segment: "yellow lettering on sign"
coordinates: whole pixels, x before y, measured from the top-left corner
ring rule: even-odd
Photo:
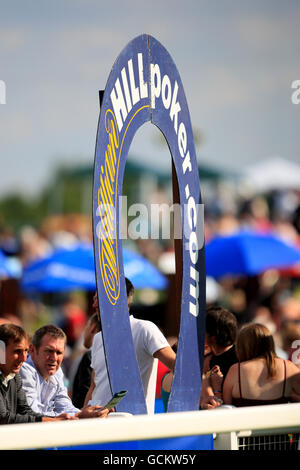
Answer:
[[[105,154],[104,165],[101,166],[100,183],[98,194],[98,204],[101,216],[100,231],[98,235],[99,256],[99,260],[101,275],[106,293],[110,302],[114,305],[119,297],[120,283],[119,275],[116,233],[116,176],[117,168],[119,163],[116,156],[119,145],[119,133],[117,128],[115,116],[111,110],[107,110],[105,117],[105,126],[108,137],[108,142]]]
[[[116,215],[118,207],[117,190],[117,186],[120,160],[123,146],[126,134],[131,123],[135,116],[149,104],[138,109],[129,122],[124,133],[121,144],[116,119],[112,110],[108,109],[105,115],[105,128],[108,135],[108,143],[105,152],[104,164],[100,167],[100,183],[98,191],[98,212],[100,216],[98,239],[99,262],[102,280],[108,298],[111,304],[115,305],[119,297],[120,291],[120,279],[118,258],[117,233],[117,229],[116,225],[117,219]]]

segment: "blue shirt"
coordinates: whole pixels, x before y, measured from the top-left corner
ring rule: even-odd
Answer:
[[[73,404],[68,394],[67,389],[64,383],[64,376],[62,370],[60,369],[52,376],[50,376],[48,380],[44,380],[36,368],[30,356],[28,356],[27,361],[23,363],[20,372],[23,384],[23,388],[26,394],[28,405],[36,412],[48,416],[57,416],[63,413],[68,413],[71,415],[80,412]]]

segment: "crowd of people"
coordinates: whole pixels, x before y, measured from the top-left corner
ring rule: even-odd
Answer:
[[[206,330],[200,409],[213,409],[223,405],[242,406],[300,401],[300,269],[285,271],[270,271],[251,277],[221,279],[218,283],[218,295],[207,299]],[[0,322],[0,345],[5,343],[6,363],[0,363],[0,423],[6,423],[108,417],[112,411],[102,407],[111,397],[105,361],[97,296],[92,299],[90,312],[83,298],[74,295],[65,298],[57,310],[47,308],[40,298],[22,297],[17,315],[2,311]],[[286,205],[286,194],[270,196],[269,200],[259,197],[235,207],[225,198],[208,200],[205,218],[206,241],[216,234],[232,233],[239,228],[251,228],[261,232],[272,230],[295,244],[300,244],[300,194],[293,192],[293,205]],[[163,332],[150,320],[139,320],[130,314],[130,323],[149,414],[154,412],[155,397],[162,399],[166,411],[173,378],[177,347],[177,338],[168,338],[168,332]],[[21,232],[19,245],[13,244],[13,234],[3,231],[0,237],[0,246],[5,251],[14,250],[22,266],[38,256],[42,256],[54,247],[80,240],[79,234],[68,230],[49,231],[48,235],[43,231],[26,228]],[[151,252],[153,262],[159,260],[155,256],[155,241],[139,243],[139,248],[145,256]],[[134,288],[128,279],[126,283],[129,311],[132,303]],[[86,232],[83,238],[91,240]],[[148,338],[145,347],[144,335]],[[156,253],[163,252],[161,246]]]
[[[253,321],[239,327],[235,317],[231,312],[221,307],[213,308],[207,309],[206,326],[206,345],[208,349],[204,363],[201,405],[202,409],[212,409],[224,405],[233,405],[234,407],[300,402],[300,360],[293,362],[291,360],[280,357],[276,351],[274,338],[269,329],[263,324]],[[297,354],[300,359],[300,351],[298,347]]]
[[[68,392],[63,371],[61,367],[65,355],[67,339],[65,332],[59,327],[53,324],[47,324],[36,330],[30,339],[22,326],[0,319],[0,343],[2,350],[0,365],[0,424],[70,420],[92,418],[106,418],[114,410],[104,405],[112,398],[106,365],[101,328],[101,322],[97,294],[94,295],[94,313],[88,321],[84,330],[84,343],[86,350],[76,365],[73,382]],[[235,315],[222,307],[216,306],[207,308],[206,323],[204,361],[201,397],[199,409],[210,410],[224,405],[247,406],[300,402],[300,368],[290,360],[277,355],[273,336],[266,326],[254,321],[239,327]],[[153,414],[157,375],[157,361],[163,364],[168,370],[161,380],[162,399],[166,411],[172,383],[176,358],[176,341],[172,347],[157,326],[153,322],[137,319],[130,315],[130,322],[137,359],[146,399],[148,413]],[[126,279],[129,315],[135,287]]]
[[[4,424],[53,421],[99,417],[106,417],[110,410],[99,406],[89,406],[78,410],[73,404],[67,393],[60,367],[64,355],[66,339],[65,333],[58,327],[54,325],[45,325],[36,331],[30,343],[30,354],[28,358],[28,335],[22,327],[13,323],[3,323],[0,327],[0,336],[1,344],[4,349],[4,359],[0,365],[0,423]]]
[[[1,318],[0,331],[0,341],[3,351],[0,363],[0,423],[4,424],[41,421],[51,421],[90,418],[105,418],[114,410],[105,405],[111,400],[111,393],[103,343],[101,323],[97,293],[95,293],[93,306],[95,311],[88,321],[84,330],[84,345],[87,349],[78,362],[69,393],[66,384],[64,374],[61,367],[66,350],[67,336],[61,328],[53,324],[44,325],[35,331],[30,340],[24,328]],[[130,323],[137,360],[144,390],[148,413],[154,413],[157,365],[158,360],[170,370],[174,370],[176,355],[161,331],[155,324],[149,321],[137,319],[130,315]],[[134,287],[129,279],[125,278],[129,312],[134,293]]]

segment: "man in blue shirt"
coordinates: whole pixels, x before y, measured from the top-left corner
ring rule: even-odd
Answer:
[[[67,389],[64,383],[64,378],[63,373],[60,367],[64,357],[66,342],[66,335],[61,329],[54,325],[45,325],[37,330],[33,336],[32,341],[29,348],[30,356],[21,368],[20,373],[29,406],[36,412],[48,416],[58,416],[65,413],[76,418],[106,417],[109,411],[98,406],[90,406],[86,407],[81,410],[75,407],[67,393]]]
[[[28,340],[27,335],[23,328],[17,325],[8,323],[0,325],[0,347],[1,351],[0,364],[0,424],[25,423],[47,421],[56,421],[66,419],[71,419],[70,415],[65,413],[58,416],[49,416],[33,411],[27,403],[26,396],[22,387],[22,380],[19,373],[22,365],[26,359],[28,348]]]

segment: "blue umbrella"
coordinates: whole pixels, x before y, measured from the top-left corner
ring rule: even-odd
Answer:
[[[95,289],[95,282],[94,259],[93,250],[90,244],[81,244],[68,248],[60,248],[51,253],[47,256],[30,262],[24,269],[21,281],[21,286],[24,291],[38,291],[43,292],[62,291],[66,291],[78,288],[90,290]]]
[[[124,268],[125,276],[129,278],[133,284],[136,289],[140,289],[146,287],[161,290],[167,288],[168,282],[165,276],[150,262],[139,254],[123,249],[123,256]]]
[[[92,244],[79,244],[74,247],[57,249],[47,257],[32,262],[24,269],[21,281],[22,290],[27,291],[51,292],[56,291],[67,291],[76,289],[91,290],[96,290],[94,252]],[[126,275],[137,289],[141,288],[150,287],[157,289],[164,289],[167,285],[167,280],[151,263],[139,255],[132,253],[127,250],[123,250],[124,270]]]
[[[245,276],[257,275],[268,269],[277,268],[289,267],[300,261],[300,250],[296,247],[289,244],[274,234],[270,233],[264,234],[246,231],[241,231],[228,236],[217,236],[207,243],[206,248],[206,274],[215,278],[219,278],[226,275],[247,275]]]
[[[7,258],[0,249],[0,278],[6,278],[11,277],[11,272]]]

